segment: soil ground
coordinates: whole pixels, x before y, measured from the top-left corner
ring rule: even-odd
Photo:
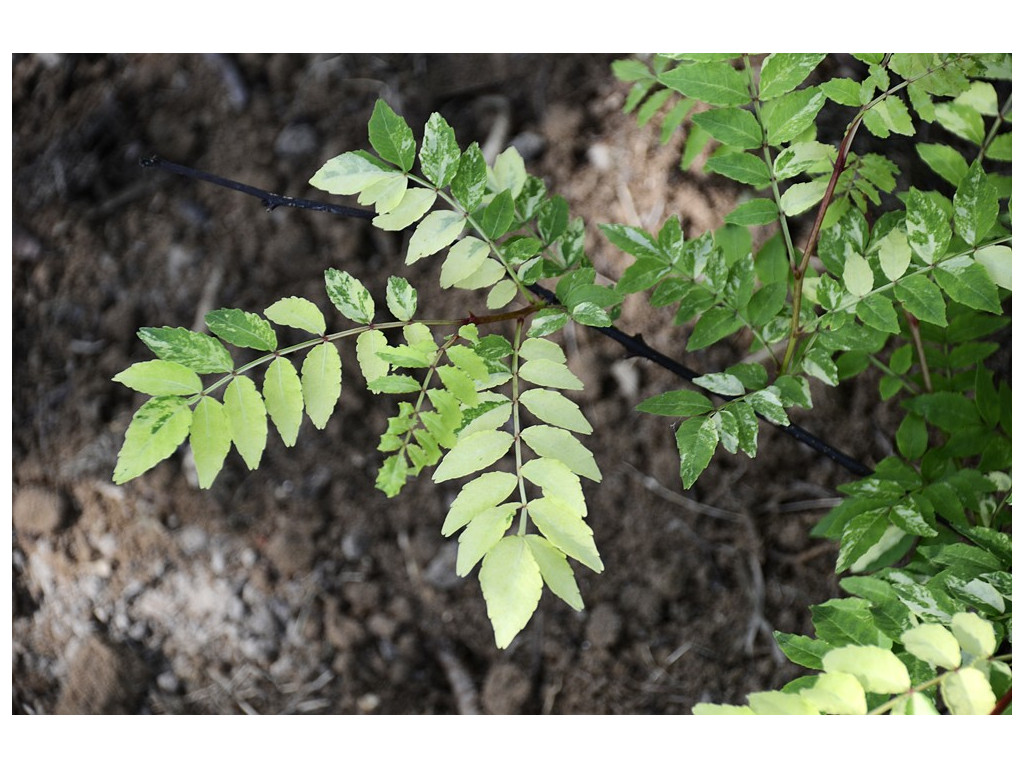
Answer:
[[[678,213],[689,236],[720,224],[735,195],[722,181],[678,170],[680,137],[661,147],[656,123],[642,128],[620,111],[628,88],[610,76],[611,55],[75,56],[17,56],[13,68],[13,531],[13,708],[16,713],[686,713],[700,700],[741,703],[746,692],[783,684],[800,672],[776,650],[770,631],[810,632],[808,606],[837,595],[833,547],[807,537],[848,474],[772,429],[763,427],[757,460],[723,454],[690,492],[681,493],[671,422],[635,412],[638,400],[680,385],[665,372],[624,355],[611,341],[580,327],[565,337],[572,367],[588,386],[578,401],[596,429],[588,440],[606,480],[586,489],[605,574],[578,574],[586,609],[578,614],[549,595],[511,649],[496,650],[477,581],[454,576],[454,544],[439,533],[453,489],[415,481],[392,503],[374,489],[377,439],[394,404],[365,394],[351,348],[342,351],[347,380],[338,411],[324,433],[304,424],[297,447],[286,450],[273,434],[259,471],[249,473],[234,454],[211,491],[199,491],[184,451],[124,487],[109,480],[125,429],[140,400],[110,377],[150,355],[135,335],[139,326],[197,326],[206,310],[226,305],[256,311],[287,295],[322,299],[322,271],[330,265],[357,274],[380,296],[387,275],[404,270],[402,235],[384,236],[363,223],[288,208],[266,213],[254,198],[139,167],[139,159],[152,153],[280,193],[326,199],[306,181],[328,157],[367,145],[365,126],[375,100],[382,96],[418,130],[432,111],[444,113],[462,142],[515,142],[528,165],[588,223],[588,252],[600,272],[615,279],[629,262],[598,235],[598,222],[653,226]],[[796,420],[868,464],[887,454],[870,386],[815,392],[817,407]],[[617,325],[700,371],[719,370],[743,357],[739,348],[685,355],[685,328],[631,300]],[[438,264],[425,259],[405,273],[420,290],[420,306],[445,316],[458,297],[431,294]]]

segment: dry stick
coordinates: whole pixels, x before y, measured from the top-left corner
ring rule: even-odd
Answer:
[[[253,196],[261,200],[269,212],[278,207],[291,207],[329,213],[352,218],[371,219],[376,215],[371,211],[276,194],[222,177],[165,160],[155,155],[140,160],[142,167],[156,168],[214,184]],[[629,336],[614,326],[604,327],[587,327],[612,339],[625,348],[630,355],[646,359],[688,381],[692,384],[701,374],[670,358],[646,344],[640,336]],[[793,423],[786,425],[775,424],[758,414],[760,418],[838,464],[853,474],[864,477],[873,473],[868,467]],[[555,294],[539,285],[527,286],[536,295],[554,307],[559,304]],[[726,401],[736,399],[725,395],[715,395]]]

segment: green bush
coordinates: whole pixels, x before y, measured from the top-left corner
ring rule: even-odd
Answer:
[[[688,378],[692,386],[651,397],[636,407],[676,421],[682,485],[690,488],[721,448],[755,457],[761,420],[810,439],[788,421],[787,408],[812,408],[810,379],[833,386],[875,367],[882,400],[896,398],[905,413],[893,437],[895,452],[870,470],[816,439],[813,445],[863,477],[838,487],[845,497],[812,531],[840,543],[836,567],[848,596],[811,607],[816,636],[775,635],[788,658],[814,672],[777,691],[750,694],[746,706],[699,704],[697,713],[983,713],[1007,710],[1011,687],[1011,399],[1009,382],[991,366],[1011,289],[1010,55],[858,54],[850,61],[862,76],[823,79],[824,54],[773,54],[766,57],[677,55],[616,61],[613,74],[632,85],[624,107],[642,124],[659,117],[663,139],[686,130],[681,164],[726,177],[748,189],[721,229],[686,239],[678,218],[668,218],[656,232],[618,224],[601,226],[604,237],[635,260],[614,284],[601,280],[583,250],[585,224],[509,148],[489,166],[476,143],[462,150],[444,117],[432,114],[418,144],[407,122],[380,100],[368,124],[372,153],[358,149],[329,160],[310,181],[328,193],[356,196],[361,208],[334,212],[368,217],[378,229],[411,231],[405,263],[437,259],[440,288],[466,290],[464,317],[418,319],[417,290],[402,276],[389,277],[384,301],[392,320],[379,320],[377,302],[356,275],[326,269],[326,297],[351,326],[329,333],[325,315],[309,297],[282,297],[261,313],[222,308],[206,314],[210,336],[181,328],[141,328],[139,336],[157,358],[133,365],[114,379],[150,397],[133,416],[113,476],[121,484],[145,472],[189,440],[202,488],[213,484],[232,445],[251,469],[258,467],[272,423],[286,446],[295,444],[304,412],[318,429],[326,425],[341,395],[342,366],[336,343],[351,339],[367,389],[378,395],[404,395],[380,440],[379,490],[393,498],[410,478],[428,469],[434,482],[461,482],[441,531],[459,535],[457,573],[464,576],[476,568],[498,647],[506,648],[534,614],[544,586],[578,611],[584,606],[570,560],[599,573],[604,567],[589,525],[584,480],[600,484],[601,472],[582,440],[593,428],[565,391],[583,388],[552,335],[570,321],[625,339],[614,325],[625,297],[638,293],[688,329],[688,351],[743,337],[762,360],[698,376],[633,339],[634,350]],[[937,140],[912,142],[928,186],[901,185],[890,136],[916,137],[923,123]],[[297,330],[309,338],[280,347],[275,327]],[[841,127],[838,145],[818,140],[824,125]]]

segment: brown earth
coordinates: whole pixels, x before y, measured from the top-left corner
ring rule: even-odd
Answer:
[[[110,377],[149,354],[134,333],[142,325],[196,326],[205,311],[223,305],[256,311],[289,294],[321,301],[324,268],[349,269],[380,296],[388,274],[403,272],[419,287],[421,311],[447,316],[464,296],[434,295],[436,261],[403,268],[401,235],[385,236],[363,223],[289,208],[266,213],[256,199],[138,166],[150,152],[283,194],[324,198],[306,182],[326,158],[367,145],[365,126],[376,97],[384,97],[417,128],[435,110],[446,116],[462,142],[515,142],[537,174],[588,223],[588,252],[600,272],[615,278],[630,261],[600,238],[598,222],[656,225],[678,213],[689,236],[720,224],[734,193],[719,181],[678,170],[679,138],[661,148],[656,124],[639,129],[621,110],[627,88],[610,77],[610,55],[16,56],[13,69],[13,653],[14,712],[195,713],[686,713],[699,700],[740,702],[748,691],[780,685],[800,673],[777,652],[770,631],[809,632],[809,605],[835,596],[834,548],[807,536],[848,474],[772,429],[763,428],[756,461],[720,453],[692,491],[681,494],[672,423],[633,411],[638,400],[680,384],[583,327],[564,335],[571,366],[588,385],[579,402],[596,429],[587,441],[605,475],[600,487],[588,482],[590,518],[607,570],[577,574],[587,608],[578,614],[547,594],[532,621],[508,651],[496,651],[478,582],[454,576],[454,543],[439,535],[452,488],[416,480],[392,503],[375,489],[376,441],[395,405],[365,393],[351,349],[343,349],[346,383],[339,410],[323,433],[304,425],[297,447],[287,450],[272,436],[259,471],[250,473],[234,454],[211,491],[198,491],[185,451],[121,488],[109,479],[125,429],[140,400]],[[888,454],[871,386],[814,392],[818,408],[796,418],[866,463]],[[738,347],[684,355],[685,329],[631,299],[618,325],[700,371],[719,370],[743,357]]]

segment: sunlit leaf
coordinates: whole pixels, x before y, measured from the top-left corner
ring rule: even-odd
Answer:
[[[519,503],[514,502],[481,511],[472,518],[460,536],[455,573],[460,576],[466,576],[479,561],[500,541],[511,524]]]
[[[543,582],[539,567],[525,538],[518,536],[509,536],[500,540],[487,554],[484,558],[479,577],[489,617],[495,632],[495,638],[498,649],[506,648],[525,626],[537,608],[543,588]]]
[[[336,308],[347,318],[361,324],[369,324],[373,322],[375,307],[373,299],[369,292],[359,280],[347,272],[330,268],[325,271],[325,283],[328,296]]]
[[[341,361],[337,348],[331,343],[323,343],[316,346],[309,352],[304,360],[301,371],[301,382],[306,411],[314,425],[319,429],[323,429],[333,412],[341,393]]]
[[[286,446],[293,446],[296,442],[302,418],[304,401],[299,376],[290,360],[278,356],[269,365],[265,374],[263,392],[266,409]]]
[[[316,335],[323,335],[326,330],[326,322],[323,315],[317,306],[307,299],[293,296],[279,300],[267,308],[264,313],[267,318],[278,325],[300,329]]]
[[[211,332],[229,343],[239,347],[250,348],[269,352],[277,347],[276,336],[268,321],[256,314],[230,308],[214,310],[206,314],[204,319]]]
[[[198,374],[229,372],[233,370],[232,358],[226,348],[215,338],[183,328],[164,327],[160,328],[146,327],[138,330],[138,336],[155,355],[160,359],[181,364]]]
[[[125,435],[125,440],[119,453],[113,476],[114,483],[121,484],[139,476],[173,454],[189,434],[192,412],[183,397],[159,396],[146,401],[133,416]]]
[[[507,453],[514,440],[513,436],[506,432],[496,430],[477,432],[460,438],[454,447],[446,455],[433,473],[433,480],[437,483],[467,475],[486,468],[494,463]]]
[[[231,436],[227,416],[223,405],[211,397],[203,397],[194,410],[190,430],[190,445],[197,472],[199,487],[203,489],[209,489],[221,469],[231,446]]]
[[[195,372],[181,364],[162,360],[153,360],[136,363],[114,376],[112,380],[139,392],[153,396],[166,395],[174,395],[181,396],[195,394],[202,390],[202,382]]]
[[[266,406],[253,381],[245,376],[237,376],[228,384],[224,394],[224,406],[232,441],[250,470],[257,470],[266,444],[268,431]]]

